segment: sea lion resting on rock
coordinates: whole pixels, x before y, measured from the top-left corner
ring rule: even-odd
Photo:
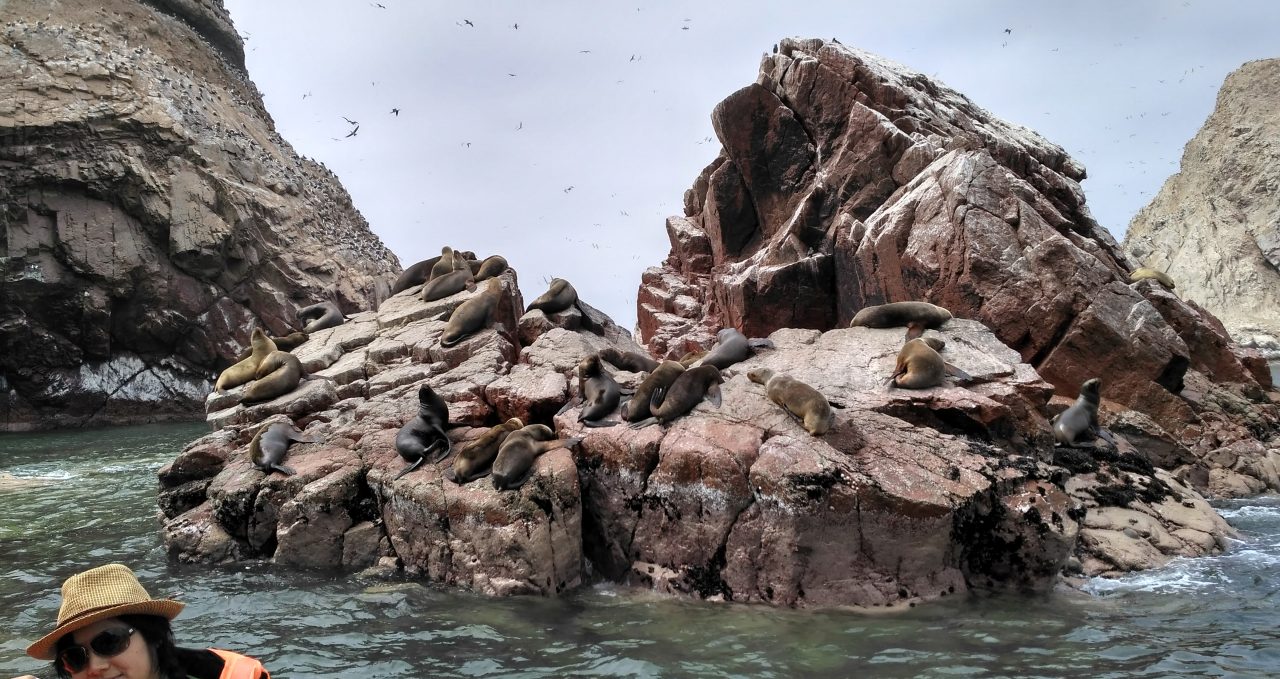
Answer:
[[[764,385],[769,399],[802,421],[804,427],[811,435],[818,436],[828,432],[834,423],[834,416],[831,405],[823,395],[812,387],[785,374],[776,374],[769,369],[758,368],[748,372],[748,379],[755,383]]]
[[[717,342],[701,360],[700,365],[711,365],[723,370],[734,364],[747,359],[751,354],[753,348],[773,348],[773,342],[767,339],[749,339],[735,328],[724,328],[717,333]]]
[[[499,275],[509,268],[507,260],[503,257],[499,255],[494,255],[487,258],[481,262],[477,262],[472,268],[476,281],[480,282]]]
[[[442,246],[441,256],[433,266],[428,277],[428,282],[447,274],[459,268],[468,268],[464,258],[461,262],[463,267],[458,267],[458,259],[456,254],[450,246]]]
[[[910,339],[905,342],[896,359],[895,370],[889,381],[893,386],[910,389],[925,389],[941,385],[946,373],[945,362],[939,352],[946,346],[943,340],[933,337]]]
[[[241,399],[242,404],[269,400],[293,391],[301,381],[303,372],[300,360],[291,353],[277,350],[268,355],[259,366],[255,376],[255,382],[248,387]]]
[[[275,345],[261,328],[255,328],[251,335],[251,351],[249,356],[224,370],[219,376],[215,384],[215,391],[220,392],[246,383],[254,379],[258,367],[267,356],[277,350]]]
[[[491,466],[502,444],[510,434],[524,427],[523,422],[517,418],[511,418],[502,424],[492,427],[479,437],[471,441],[459,450],[450,468],[444,472],[444,477],[461,485],[490,474]]]
[[[392,480],[398,479],[421,465],[430,449],[438,448],[442,451],[432,459],[433,464],[445,458],[451,451],[451,442],[444,429],[448,424],[448,407],[444,400],[427,385],[423,385],[418,391],[419,411],[415,417],[401,427],[396,436],[395,442],[396,450],[403,459],[411,463],[395,476]]]
[[[589,427],[603,427],[615,425],[616,421],[604,420],[618,405],[622,391],[617,383],[603,368],[599,354],[594,354],[583,359],[578,366],[579,380],[579,391],[584,401],[584,405],[577,420]]]
[[[888,328],[906,326],[913,322],[919,323],[926,328],[938,328],[953,317],[951,312],[944,308],[926,302],[909,301],[891,303],[863,308],[856,314],[851,322],[849,327]]]
[[[1082,435],[1088,433],[1114,444],[1114,439],[1098,425],[1098,411],[1100,403],[1100,395],[1101,379],[1092,378],[1085,381],[1081,386],[1078,397],[1074,404],[1053,418],[1051,422],[1055,442],[1058,446],[1082,448],[1094,447],[1094,442],[1081,440]]]
[[[422,301],[429,302],[446,298],[464,290],[474,290],[476,286],[473,276],[469,268],[461,268],[431,280],[422,289]]]
[[[1165,273],[1148,267],[1142,267],[1133,271],[1128,279],[1132,282],[1137,282],[1143,280],[1151,279],[1156,281],[1169,290],[1173,290],[1175,287],[1174,281]]]
[[[393,295],[426,282],[432,269],[441,258],[439,256],[418,262],[403,271],[393,284],[390,294]]]
[[[339,326],[343,324],[345,317],[339,308],[332,302],[325,301],[303,308],[297,311],[298,318],[304,321],[312,317],[316,318],[303,327],[303,331],[310,335],[320,330]]]
[[[667,360],[652,370],[636,389],[633,395],[622,408],[622,416],[625,421],[636,423],[651,417],[650,401],[654,392],[658,390],[666,390],[685,370],[685,366],[678,361]]]
[[[517,431],[510,433],[502,443],[492,465],[492,478],[495,489],[500,490],[516,489],[522,486],[530,477],[534,461],[540,455],[548,450],[560,447],[572,447],[578,444],[583,438],[554,439],[555,434],[549,427],[539,424],[525,426]]]
[[[277,350],[284,351],[291,351],[306,342],[309,337],[307,333],[300,331],[296,331],[286,336],[271,336],[270,338]],[[252,347],[250,350],[243,352],[236,360],[241,361],[249,357],[252,353]]]
[[[541,310],[545,314],[559,313],[568,309],[577,302],[578,298],[575,288],[566,280],[561,278],[555,278],[550,283],[549,290],[541,295],[527,306],[526,313],[533,310]]]
[[[656,388],[650,398],[650,410],[653,416],[647,419],[630,425],[634,430],[659,422],[665,424],[691,411],[704,397],[716,407],[721,406],[721,394],[720,385],[723,381],[720,370],[713,365],[703,365],[681,372],[668,389]]]
[[[651,372],[659,366],[659,362],[647,356],[633,352],[626,352],[610,347],[597,352],[599,357],[609,363],[621,369],[636,373],[645,372]]]
[[[295,470],[282,464],[291,442],[301,442],[316,443],[322,440],[319,435],[306,436],[290,421],[276,421],[259,428],[250,443],[249,448],[250,459],[255,467],[267,474],[277,471],[290,476],[296,474]]]
[[[449,315],[445,330],[441,333],[440,346],[449,347],[456,345],[463,339],[486,326],[499,301],[502,288],[500,279],[492,278],[487,281],[486,291],[472,297],[461,304]]]

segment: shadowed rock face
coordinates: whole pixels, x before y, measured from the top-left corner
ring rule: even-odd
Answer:
[[[220,2],[213,0],[112,0],[104,3],[68,3],[51,16],[45,2],[17,1],[0,5],[5,49],[0,51],[0,253],[0,370],[0,429],[115,423],[197,415],[209,380],[234,359],[256,321],[278,335],[296,327],[295,308],[330,299],[350,313],[371,306],[386,295],[398,261],[371,232],[332,173],[299,155],[278,135],[257,91],[244,72],[243,48]]]
[[[1176,282],[1176,290],[1184,299],[1193,300],[1216,315],[1238,341],[1263,348],[1273,359],[1280,357],[1280,247],[1280,135],[1280,112],[1274,103],[1280,94],[1280,58],[1248,62],[1228,76],[1219,93],[1215,110],[1184,150],[1179,171],[1168,179],[1155,198],[1132,219],[1124,241],[1125,250],[1139,263],[1168,273]]]
[[[720,327],[736,327],[749,336],[764,336],[781,327],[840,328],[866,305],[922,299],[948,308],[956,317],[979,320],[1062,393],[1074,395],[1082,381],[1097,375],[1105,379],[1104,398],[1148,414],[1170,440],[1192,445],[1202,433],[1201,413],[1222,410],[1181,394],[1192,373],[1265,409],[1273,423],[1276,413],[1261,391],[1271,383],[1259,356],[1235,347],[1216,319],[1194,304],[1127,279],[1133,267],[1110,234],[1091,218],[1080,185],[1085,170],[1058,147],[1025,128],[1001,121],[955,92],[905,68],[856,49],[819,40],[790,39],[762,61],[758,81],[728,96],[711,116],[723,150],[685,195],[685,216],[667,219],[672,252],[663,265],[645,271],[638,295],[639,337],[657,355],[674,356],[708,345]],[[1235,436],[1266,442],[1276,430],[1248,431],[1238,417],[1228,416],[1238,427]]]

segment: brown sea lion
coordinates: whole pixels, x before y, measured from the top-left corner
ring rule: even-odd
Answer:
[[[309,337],[307,333],[300,331],[296,331],[286,336],[271,336],[270,338],[277,350],[284,351],[290,351],[306,342]],[[251,348],[237,357],[237,361],[241,361],[249,357],[252,352]]]
[[[1174,281],[1166,273],[1147,267],[1142,267],[1133,271],[1128,279],[1132,282],[1137,282],[1141,280],[1153,279],[1169,290],[1173,290],[1175,287]]]
[[[805,429],[812,435],[819,436],[829,431],[834,422],[834,415],[831,405],[823,395],[811,386],[784,374],[778,374],[766,368],[757,368],[748,372],[748,380],[765,386],[767,396],[770,400],[801,420]]]
[[[935,337],[920,337],[905,342],[896,359],[895,371],[888,381],[894,386],[911,389],[923,389],[940,386],[947,372],[945,362],[939,352],[945,347],[945,341]]]
[[[682,372],[678,375],[669,388],[654,390],[650,398],[650,410],[653,416],[645,420],[633,423],[631,427],[637,429],[658,422],[665,424],[689,412],[705,398],[718,408],[721,403],[720,385],[723,381],[720,370],[712,365],[702,365]]]
[[[428,385],[423,385],[418,389],[419,410],[417,415],[400,428],[395,439],[395,448],[402,458],[411,464],[407,466],[392,479],[394,481],[420,466],[432,449],[439,451],[432,460],[433,464],[446,457],[451,451],[451,442],[445,431],[449,416],[447,403]]]
[[[421,298],[425,303],[446,298],[464,290],[474,290],[476,286],[473,276],[469,268],[455,270],[445,275],[433,279],[424,285]]]
[[[454,346],[463,339],[483,328],[487,325],[499,301],[502,288],[500,278],[490,278],[485,291],[472,297],[461,304],[453,311],[440,338],[440,344],[444,347]]]
[[[1094,442],[1082,440],[1085,434],[1109,439],[1098,425],[1098,411],[1100,403],[1100,393],[1101,381],[1098,377],[1086,380],[1081,386],[1078,397],[1074,404],[1053,418],[1051,424],[1056,445],[1067,447],[1093,447]]]
[[[396,280],[391,289],[391,296],[413,287],[425,283],[429,277],[432,269],[441,259],[440,255],[432,258],[418,262],[403,271]]]
[[[464,484],[489,474],[491,466],[498,453],[500,447],[508,435],[524,427],[523,422],[517,418],[512,418],[501,424],[492,427],[479,437],[469,442],[458,451],[450,468],[443,473],[446,478],[459,484]]]
[[[499,255],[494,255],[483,260],[475,270],[475,280],[478,282],[483,281],[501,274],[509,268],[507,260],[503,257]]]
[[[856,314],[851,322],[850,327],[888,328],[905,326],[914,321],[922,324],[927,328],[938,328],[953,317],[947,309],[926,302],[909,301],[891,303],[863,308]]]
[[[215,390],[219,392],[244,384],[254,379],[258,367],[267,356],[277,350],[276,346],[261,328],[255,328],[251,335],[251,351],[249,356],[224,370],[219,376],[215,384]]]
[[[508,490],[520,488],[531,475],[533,464],[537,457],[546,451],[561,447],[573,447],[581,441],[582,437],[573,437],[566,439],[554,439],[555,434],[549,427],[539,424],[526,426],[508,435],[499,448],[498,453],[492,464],[492,479],[495,490]]]
[[[603,420],[617,408],[622,393],[616,381],[602,368],[600,355],[592,354],[581,361],[578,367],[579,381],[579,392],[584,400],[584,404],[577,420],[589,427],[602,427],[616,425],[616,421]]]
[[[749,339],[735,328],[724,328],[717,333],[717,342],[700,361],[699,365],[712,365],[722,370],[729,367],[750,357],[753,348],[773,348],[773,343],[766,339]]]
[[[319,434],[307,437],[290,421],[276,421],[260,427],[249,444],[250,459],[254,466],[267,474],[277,471],[290,476],[296,474],[295,470],[282,464],[291,442],[299,442],[316,443],[322,440]]]
[[[299,309],[297,313],[298,318],[304,321],[312,317],[316,318],[305,325],[303,331],[311,335],[320,330],[340,326],[346,320],[343,314],[334,302],[325,301]]]
[[[686,368],[691,367],[704,357],[709,352],[706,350],[699,350],[686,353],[677,361]]]
[[[300,360],[292,353],[281,351],[274,351],[263,360],[255,374],[255,380],[246,390],[241,399],[242,404],[269,400],[293,391],[300,383],[303,371]]]
[[[528,305],[526,312],[537,309],[542,311],[546,314],[558,313],[566,310],[575,304],[578,298],[576,291],[566,279],[556,278],[550,282],[549,290],[541,295]]]
[[[652,370],[636,389],[631,398],[623,405],[622,414],[623,419],[629,422],[640,422],[652,416],[650,408],[650,400],[654,392],[660,389],[665,391],[685,370],[685,366],[677,361],[667,360]]]
[[[611,347],[598,351],[600,358],[621,369],[636,373],[645,372],[651,372],[659,366],[659,362],[647,356],[634,352],[625,352]]]
[[[458,267],[455,258],[455,254],[452,248],[448,246],[444,246],[441,251],[441,255],[438,261],[433,265],[428,278],[428,282],[462,267]],[[466,267],[465,260],[461,264]]]

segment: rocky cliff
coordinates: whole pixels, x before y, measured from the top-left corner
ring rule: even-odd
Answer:
[[[1272,358],[1280,358],[1280,218],[1280,100],[1280,58],[1247,63],[1228,76],[1219,93],[1215,110],[1184,150],[1179,172],[1170,177],[1150,204],[1131,221],[1123,247],[1140,264],[1167,272],[1175,280],[1177,293],[1214,313],[1237,341],[1262,348]]]
[[[0,356],[0,430],[197,416],[212,376],[234,358],[256,322],[278,335],[297,325],[296,308],[329,299],[349,313],[369,308],[386,296],[399,263],[370,230],[333,174],[299,155],[279,136],[244,68],[242,44],[218,0],[110,0],[98,3],[48,3],[18,0],[0,3],[3,37],[0,54]]]
[[[748,335],[763,336],[783,327],[844,328],[860,307],[894,301],[926,300],[950,309],[956,317],[979,320],[1063,395],[1073,396],[1084,379],[1102,377],[1111,410],[1141,413],[1145,438],[1177,452],[1182,464],[1205,467],[1204,456],[1238,441],[1277,450],[1275,408],[1264,392],[1271,380],[1261,355],[1238,348],[1211,313],[1148,282],[1129,284],[1132,264],[1111,235],[1091,218],[1080,183],[1085,170],[1061,149],[1030,130],[1000,120],[956,92],[902,66],[838,43],[790,38],[763,59],[758,80],[718,104],[711,117],[723,150],[685,193],[685,215],[667,220],[672,252],[662,265],[645,271],[637,298],[641,340],[657,354],[675,356],[707,345],[721,326],[737,327]]]

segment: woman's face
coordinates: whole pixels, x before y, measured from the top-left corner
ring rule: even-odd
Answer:
[[[117,618],[107,618],[73,632],[71,636],[74,643],[88,650],[88,664],[79,671],[72,671],[72,679],[155,679],[154,660],[151,649],[139,631],[135,630],[129,635],[124,649],[115,655],[104,657],[93,648],[93,640],[106,632],[108,638],[114,633],[121,634],[131,629],[127,624]],[[102,647],[105,639],[99,640],[98,646]]]

